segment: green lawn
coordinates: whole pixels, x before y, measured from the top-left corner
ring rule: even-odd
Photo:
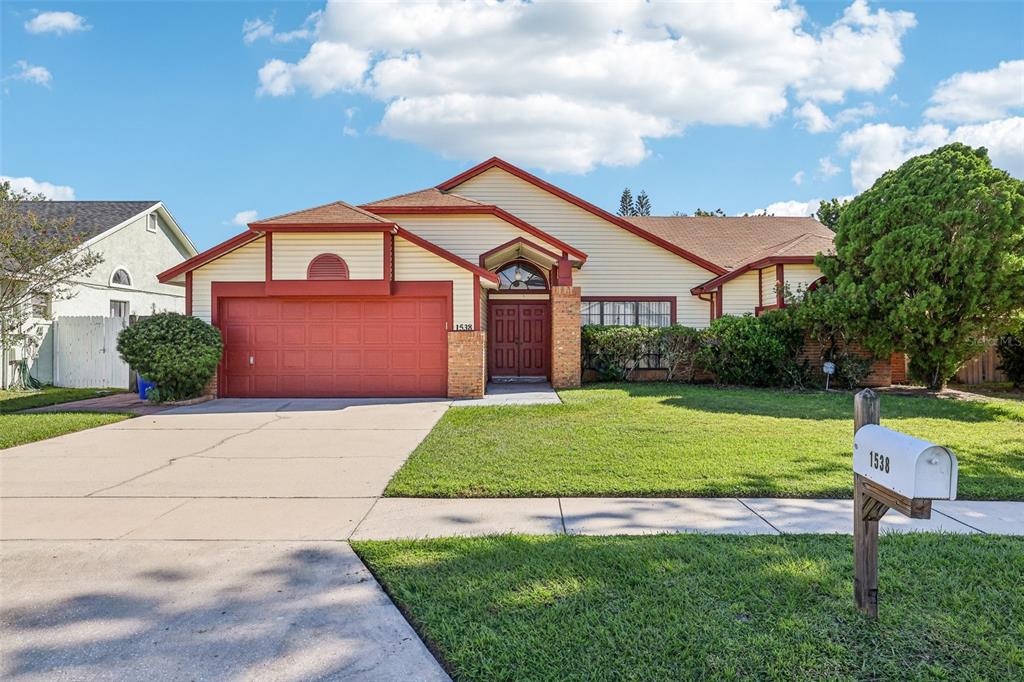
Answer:
[[[845,536],[719,536],[685,535],[644,537],[518,536],[418,541],[360,542],[352,544],[457,680],[499,680],[868,679],[877,680],[948,679],[1024,680],[1024,539],[1005,536],[887,535],[880,540],[880,621],[872,622],[855,611],[852,601],[852,539]]]
[[[9,414],[0,414],[0,449],[50,438],[72,432],[117,422],[131,417],[133,415],[116,413],[80,413],[68,412],[64,413]]]
[[[387,496],[483,497],[577,495],[851,497],[852,393],[806,393],[654,383],[650,384],[607,384],[560,392],[564,405],[451,408],[388,485]],[[959,498],[1024,500],[1024,403],[1017,401],[967,401],[882,395],[882,424],[953,448],[959,459]]]
[[[27,391],[16,391],[0,390],[0,413],[6,413],[21,410],[52,405],[125,392],[121,389],[112,389],[45,387],[39,390]]]

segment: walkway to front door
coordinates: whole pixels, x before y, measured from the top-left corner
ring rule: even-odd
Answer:
[[[491,301],[489,307],[489,368],[491,377],[544,377],[548,375],[550,351],[549,328],[549,301]]]

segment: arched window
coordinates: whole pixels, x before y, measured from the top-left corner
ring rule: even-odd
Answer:
[[[314,258],[309,264],[307,271],[307,279],[312,280],[345,280],[349,279],[349,273],[347,265],[344,260],[335,254],[325,253]]]
[[[127,270],[123,268],[119,268],[114,270],[111,276],[110,282],[112,286],[131,287],[132,283],[131,277]]]
[[[504,266],[497,271],[499,282],[499,288],[505,290],[542,290],[547,288],[546,280],[540,270],[531,264],[521,261],[515,261]]]

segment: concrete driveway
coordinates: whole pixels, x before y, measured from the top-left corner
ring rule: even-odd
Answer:
[[[345,541],[371,508],[395,471],[446,410],[447,401],[271,400],[218,400],[0,451],[0,677],[7,679],[447,679],[446,675]]]

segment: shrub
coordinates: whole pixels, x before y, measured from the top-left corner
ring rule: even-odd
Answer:
[[[1024,388],[1024,322],[1019,322],[1015,329],[999,337],[996,346],[1001,362],[998,368],[1004,372],[1015,388]]]
[[[806,363],[800,364],[796,358],[802,346],[802,334],[796,324],[793,314],[784,309],[756,317],[746,315],[741,317],[725,316],[713,321],[706,332],[707,341],[698,353],[698,365],[713,373],[719,383],[758,386],[803,385],[807,375]]]
[[[658,329],[656,334],[661,355],[667,366],[667,379],[672,380],[677,378],[689,382],[693,381],[699,352],[704,343],[704,331],[681,325],[673,325]]]
[[[851,331],[845,301],[836,295],[834,286],[828,282],[821,282],[815,290],[806,292],[799,302],[791,303],[797,325],[806,332],[807,336],[818,344],[820,351],[818,367],[828,360],[837,366],[832,380],[841,387],[850,389],[858,387],[870,371],[873,357],[856,353],[851,349],[855,342],[855,334]]]
[[[196,318],[175,313],[161,313],[143,319],[122,331],[118,338],[117,349],[124,361],[146,378],[156,383],[159,390],[153,392],[157,400],[180,400],[198,396],[214,374],[222,353],[221,333],[213,326]]]
[[[584,366],[596,370],[602,380],[620,381],[627,379],[643,357],[652,352],[657,352],[657,329],[637,326],[609,326],[587,325],[582,328],[582,350]]]

